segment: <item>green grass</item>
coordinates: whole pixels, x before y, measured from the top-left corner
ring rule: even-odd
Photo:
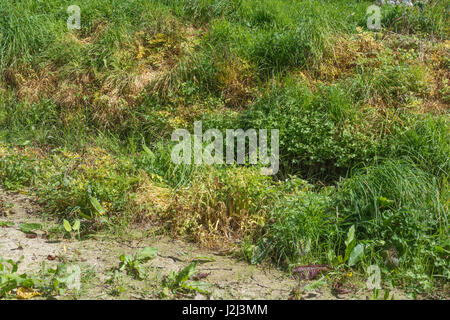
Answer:
[[[385,267],[393,269],[398,268],[397,278],[407,278],[412,274],[407,270],[415,270],[416,275],[423,276],[431,273],[436,277],[447,277],[448,271],[446,260],[448,256],[448,192],[448,181],[441,183],[434,177],[421,170],[412,164],[399,161],[389,160],[379,165],[365,169],[343,182],[336,196],[336,212],[343,216],[346,222],[356,225],[358,239],[365,240],[370,248],[372,261],[386,259],[386,252],[394,251],[398,258],[398,262],[394,267],[385,261]]]
[[[448,38],[449,29],[448,25],[449,19],[449,5],[447,1],[435,1],[432,5],[426,6],[420,3],[412,8],[404,6],[391,7],[387,6],[383,8],[382,17],[382,25],[391,28],[396,32],[406,34],[412,34],[431,35],[443,39]]]
[[[351,98],[342,88],[335,86],[322,86],[318,92],[312,93],[304,84],[293,83],[288,81],[280,88],[274,88],[268,95],[257,101],[243,113],[241,123],[244,128],[278,128],[280,132],[280,152],[281,164],[284,174],[293,173],[312,179],[319,179],[332,181],[341,175],[345,175],[347,170],[360,163],[372,159],[376,154],[380,140],[370,132],[356,126],[357,122],[363,121],[358,114],[358,110],[351,104]]]
[[[255,264],[268,260],[287,269],[297,264],[327,263],[338,271],[351,268],[363,276],[370,264],[381,267],[386,285],[406,287],[413,292],[429,292],[449,279],[448,256],[449,153],[448,98],[448,2],[438,1],[415,8],[383,6],[381,32],[370,32],[366,26],[366,9],[373,1],[253,0],[186,0],[80,1],[52,0],[41,2],[24,0],[0,3],[0,185],[9,190],[29,189],[37,194],[48,212],[62,218],[81,219],[83,233],[149,219],[158,222],[164,230],[212,247],[241,245],[246,259]],[[201,167],[172,164],[170,134],[177,128],[192,129],[194,121],[202,120],[205,129],[280,129],[280,170],[276,177],[267,178],[249,165]],[[67,6],[80,5],[82,30],[67,30]],[[355,243],[364,249],[357,263],[350,263],[347,233],[355,227]]]
[[[409,119],[407,127],[397,127],[392,138],[391,150],[391,156],[410,159],[416,163],[421,169],[430,173],[439,179],[448,177],[450,170],[450,161],[449,157],[450,151],[450,134],[448,118],[442,117],[432,117],[430,116],[423,119],[421,117]]]

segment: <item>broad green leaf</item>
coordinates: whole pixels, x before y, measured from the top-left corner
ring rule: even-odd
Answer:
[[[81,270],[79,266],[78,265],[70,264],[59,264],[57,267],[57,271],[55,275],[55,279],[60,283],[64,283],[69,290],[79,290],[80,288],[81,274]]]
[[[388,207],[393,205],[394,204],[394,200],[391,200],[384,197],[378,197],[377,200],[381,207]]]
[[[144,144],[143,145],[143,149],[146,153],[147,155],[153,158],[154,157],[154,153]]]
[[[106,211],[101,205],[99,201],[95,198],[91,196],[90,197],[90,201],[92,205],[98,214],[103,215]]]
[[[142,251],[138,253],[137,258],[139,260],[143,262],[147,261],[147,260],[155,258],[157,254],[158,249],[151,247],[147,247],[142,250]]]
[[[356,243],[355,234],[355,229],[354,224],[349,230],[347,236],[347,238],[345,242],[346,246],[346,249],[344,258],[344,262],[348,261],[349,258],[354,248]]]
[[[450,252],[450,251],[447,250],[440,246],[436,246],[438,245],[434,246],[434,250],[439,253],[445,253],[449,254]]]
[[[362,257],[364,253],[364,245],[360,244],[359,244],[355,246],[350,255],[348,265],[350,266],[354,266]]]
[[[88,220],[92,220],[93,218],[92,217],[85,214],[81,212],[79,212],[79,215],[83,218]]]
[[[352,225],[347,234],[347,238],[345,242],[345,243],[347,247],[352,243],[355,238],[355,227],[356,226]]]
[[[63,223],[64,228],[67,232],[71,232],[72,230],[72,228],[69,222],[65,219],[64,218]]]
[[[195,262],[205,263],[208,262],[213,262],[217,261],[212,257],[202,256],[196,256],[196,258],[192,261]]]
[[[207,289],[209,286],[209,284],[205,282],[199,281],[187,281],[182,284],[182,287],[192,290],[193,290],[202,294],[209,295],[210,293]]]
[[[38,223],[29,223],[27,224],[21,224],[20,226],[20,230],[25,233],[30,233],[36,230],[40,230],[42,229],[42,225]]]
[[[180,285],[186,281],[195,273],[195,269],[197,265],[197,262],[193,262],[185,268],[178,273],[175,279],[175,282]]]
[[[73,230],[75,231],[79,231],[80,227],[80,220],[77,219],[74,223],[72,227]]]

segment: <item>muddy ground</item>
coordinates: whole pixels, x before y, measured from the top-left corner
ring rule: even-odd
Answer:
[[[49,239],[47,231],[58,222],[42,214],[42,209],[33,197],[25,194],[0,191],[0,200],[3,204],[0,214],[0,221],[15,223],[9,227],[0,227],[0,255],[7,259],[18,260],[22,255],[24,260],[19,266],[19,272],[35,273],[41,270],[43,261],[47,267],[54,267],[61,262],[77,264],[82,269],[81,288],[78,292],[55,297],[59,299],[158,299],[162,298],[179,299],[289,299],[293,290],[297,292],[296,298],[309,299],[368,299],[371,293],[366,290],[353,288],[344,295],[336,295],[327,285],[324,277],[314,281],[301,281],[286,273],[278,270],[269,265],[261,266],[253,266],[232,256],[227,256],[214,252],[200,249],[193,244],[136,230],[129,231],[126,238],[106,237],[100,234],[86,240],[66,239],[60,236],[56,240]],[[209,296],[198,293],[188,295],[178,294],[166,296],[162,294],[162,280],[172,271],[181,270],[200,257],[202,261],[197,267],[197,272],[209,275],[201,281],[208,282]],[[111,283],[112,269],[119,267],[119,255],[136,253],[146,247],[154,247],[158,249],[157,256],[145,264],[147,274],[144,280],[137,280],[123,272],[116,280]],[[22,223],[41,223],[44,230],[36,231],[37,237],[30,237],[19,229]],[[401,299],[406,296],[397,294]]]

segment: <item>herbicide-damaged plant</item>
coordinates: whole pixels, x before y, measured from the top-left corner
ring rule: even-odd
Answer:
[[[211,283],[219,271],[214,268],[195,276],[196,265],[174,260],[177,272],[167,272],[168,265],[151,267],[145,264],[159,251],[180,251],[210,250],[231,256],[227,263],[239,256],[249,263],[277,267],[296,285],[290,296],[300,300],[328,289],[333,296],[381,299],[406,294],[413,298],[448,297],[449,259],[448,223],[450,148],[448,107],[450,78],[448,5],[447,1],[203,0],[145,0],[39,1],[0,1],[0,234],[8,245],[0,247],[0,255],[19,254],[12,260],[0,260],[0,299],[52,297],[93,298],[87,292],[101,282],[103,269],[83,273],[67,260],[92,264],[93,247],[113,248],[112,237],[147,248],[138,253],[121,255],[118,267],[113,270],[108,293],[135,298],[178,298],[209,295],[209,288],[199,280],[211,271]],[[66,265],[54,265],[37,275],[32,266],[16,265],[19,255],[28,256],[30,248],[56,248],[61,242],[63,254],[57,256]],[[255,298],[270,298],[262,292],[286,299],[274,280],[260,286]],[[169,249],[159,242],[162,236],[188,242],[192,249],[181,250],[176,242]],[[54,250],[36,257],[55,261]],[[214,286],[219,293],[229,286]],[[142,289],[136,296],[134,284]]]

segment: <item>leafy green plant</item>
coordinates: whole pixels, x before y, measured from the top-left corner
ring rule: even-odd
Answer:
[[[14,222],[10,221],[0,221],[0,227],[10,227],[14,226]]]
[[[31,288],[34,284],[33,278],[28,277],[26,273],[22,274],[17,274],[18,266],[23,259],[23,255],[18,261],[14,261],[10,259],[7,260],[0,256],[0,298],[2,298],[9,295],[11,290],[21,287]]]
[[[71,236],[72,238],[73,234],[74,233],[78,233],[78,237],[80,240],[80,226],[81,228],[80,220],[78,219],[74,221],[73,225],[71,225],[69,221],[65,219],[63,221],[63,226],[66,232],[68,232]]]
[[[448,5],[445,1],[438,1],[434,2],[426,1],[416,1],[413,7],[403,6],[383,6],[382,15],[382,25],[387,28],[391,29],[398,33],[407,34],[418,34],[422,36],[430,35],[435,37],[444,38],[448,32],[446,28]]]
[[[17,261],[7,260],[0,256],[0,298],[7,298],[12,295],[12,291],[15,290],[18,298],[20,298],[19,289],[24,288],[31,289],[35,295],[44,296],[64,295],[67,291],[74,292],[80,290],[81,268],[77,265],[61,263],[55,268],[46,268],[44,261],[40,272],[36,274],[29,274],[25,273],[21,274],[17,273],[19,264],[23,261],[23,256]]]
[[[168,296],[172,294],[181,293],[188,293],[197,292],[202,294],[209,295],[209,291],[207,290],[208,284],[204,282],[200,281],[194,281],[189,279],[196,273],[196,268],[199,262],[192,262],[192,263],[180,271],[179,272],[171,271],[169,275],[165,278],[162,284],[163,288],[161,295],[164,296]]]
[[[413,116],[405,117],[406,126],[395,126],[394,131],[391,138],[390,149],[388,153],[390,157],[410,159],[423,170],[429,172],[437,177],[444,177],[449,175],[450,171],[450,160],[449,156],[450,150],[450,124],[447,118],[443,117],[435,117],[429,116]]]
[[[326,252],[330,250],[334,251],[339,244],[338,240],[342,232],[338,226],[339,220],[336,222],[336,217],[329,214],[328,210],[331,199],[325,194],[317,194],[307,190],[299,192],[293,196],[281,200],[274,208],[269,217],[266,225],[257,241],[252,253],[252,262],[261,262],[264,258],[268,257],[273,260],[278,264],[286,267],[292,264],[301,263],[320,262],[325,256]]]
[[[42,225],[38,223],[23,223],[22,225],[21,223],[19,227],[22,232],[27,233],[32,233],[37,230],[42,230]]]
[[[20,155],[13,155],[0,156],[0,184],[1,184],[8,189],[15,190],[22,188],[26,186],[29,186],[32,181],[34,171],[33,160],[27,157]]]
[[[33,277],[35,283],[35,287],[38,288],[42,295],[48,296],[63,295],[70,293],[76,294],[81,288],[81,282],[82,272],[80,266],[74,264],[64,263],[60,263],[54,268],[47,268],[45,262],[43,262],[41,270],[37,275]]]
[[[391,294],[390,290],[387,290],[387,289],[383,291],[383,296],[381,297],[382,290],[374,288],[371,296],[371,300],[394,300],[395,296],[393,292],[391,296]]]
[[[175,189],[188,184],[191,180],[192,176],[195,171],[195,166],[186,164],[174,164],[171,160],[171,147],[173,146],[170,141],[166,143],[158,142],[151,151],[144,143],[142,146],[143,152],[141,156],[135,160],[137,167],[143,169],[153,177],[156,181],[165,183]]]
[[[105,214],[106,210],[102,207],[100,203],[95,197],[89,196],[90,203],[91,203],[95,210],[98,215],[102,215]]]
[[[347,247],[346,255],[350,260],[353,244],[352,233],[364,247],[365,257],[388,265],[390,269],[399,269],[404,271],[395,273],[397,277],[426,277],[435,276],[447,278],[449,274],[448,265],[444,262],[448,254],[448,210],[444,204],[448,187],[441,188],[440,183],[430,175],[411,163],[389,160],[379,165],[370,167],[359,171],[350,178],[343,181],[334,197],[336,212],[346,217],[346,223],[352,223],[355,227],[346,241]],[[392,263],[387,253],[396,257]],[[424,287],[429,287],[424,280]]]
[[[340,87],[323,87],[315,94],[303,83],[288,79],[283,87],[273,88],[268,94],[257,101],[241,114],[241,126],[245,128],[268,128],[279,129],[280,141],[280,175],[297,174],[305,178],[324,181],[333,181],[338,177],[346,174],[348,170],[358,164],[371,161],[377,152],[380,142],[372,133],[366,130],[362,132],[355,124],[357,113],[350,101],[348,94]]]
[[[122,254],[119,259],[120,261],[119,268],[118,266],[117,271],[126,271],[127,274],[132,275],[135,279],[141,280],[145,278],[145,273],[143,268],[143,264],[157,256],[157,248],[147,247],[138,253],[134,255],[128,255]]]
[[[360,260],[364,253],[364,245],[362,244],[357,244],[357,240],[355,236],[355,227],[356,226],[352,225],[348,232],[346,241],[345,242],[346,247],[345,254],[343,261],[349,263],[347,264],[351,267],[353,266]]]

